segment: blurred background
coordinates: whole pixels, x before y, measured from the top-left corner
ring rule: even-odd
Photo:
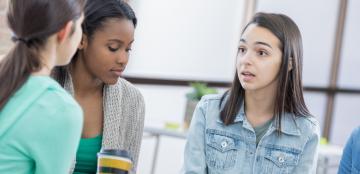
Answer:
[[[360,36],[360,23],[356,22],[360,17],[360,0],[303,0],[299,1],[291,0],[128,0],[129,4],[134,8],[138,18],[138,23],[131,55],[124,77],[138,87],[144,96],[146,104],[146,112],[145,127],[138,169],[139,174],[170,174],[179,172],[183,161],[183,152],[186,141],[186,124],[191,117],[192,108],[198,97],[206,93],[223,92],[228,88],[235,71],[235,58],[241,30],[254,13],[259,11],[281,13],[288,15],[297,23],[302,34],[304,50],[303,79],[305,94],[305,99],[311,113],[320,121],[322,137],[318,168],[318,173],[336,173],[343,147],[352,130],[360,124],[360,59],[358,52]],[[11,47],[10,33],[6,23],[6,15],[7,0],[0,0],[0,55],[4,55]],[[193,82],[203,82],[195,84],[189,85]]]

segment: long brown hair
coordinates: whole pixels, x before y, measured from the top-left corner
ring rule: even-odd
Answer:
[[[251,23],[264,28],[270,31],[280,40],[282,53],[282,61],[279,73],[278,87],[276,93],[274,112],[276,126],[278,133],[280,133],[281,127],[281,117],[284,112],[292,113],[296,116],[309,116],[310,114],[305,104],[303,96],[302,79],[302,70],[303,52],[301,35],[297,25],[287,16],[282,14],[264,13],[257,13],[245,27],[242,32],[243,33]],[[219,107],[225,102],[225,104],[221,111],[220,115],[221,119],[225,125],[232,124],[244,101],[245,91],[240,82],[236,71],[231,88],[222,96],[222,98]],[[290,62],[292,64],[292,68],[289,72],[288,66]]]
[[[0,63],[0,111],[11,97],[26,81],[32,72],[39,71],[42,67],[41,59],[39,53],[43,49],[48,37],[55,33],[65,26],[67,22],[74,21],[80,17],[83,9],[84,0],[10,0],[7,15],[8,24],[13,34],[13,40],[16,44]]]

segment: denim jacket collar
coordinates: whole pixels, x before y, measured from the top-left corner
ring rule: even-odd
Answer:
[[[295,120],[296,119],[294,114],[288,113],[286,112],[282,114],[281,121],[281,132],[287,134],[291,135],[300,136],[301,134],[300,130]],[[276,126],[274,123],[273,126],[276,130]]]
[[[286,112],[282,114],[281,119],[281,129],[280,131],[285,134],[297,136],[300,136],[301,134],[297,124],[296,125],[295,116],[296,115],[289,113]],[[244,101],[239,111],[234,120],[234,124],[241,122],[242,122],[246,119],[245,116],[244,105]],[[275,131],[277,126],[276,122],[273,122],[271,128]],[[220,118],[219,116],[216,122],[223,123]]]

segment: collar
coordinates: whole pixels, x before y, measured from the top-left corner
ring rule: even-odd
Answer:
[[[285,112],[285,113],[282,114],[281,119],[281,129],[280,131],[285,134],[297,136],[300,136],[301,134],[300,130],[295,120],[296,119],[294,114]],[[274,122],[273,126],[272,126],[275,131],[278,123]]]
[[[300,136],[301,134],[301,133],[295,120],[295,116],[294,114],[285,112],[285,113],[282,114],[281,119],[281,129],[280,131],[285,134],[297,136]],[[241,106],[239,111],[235,117],[234,122],[234,124],[241,122],[243,122],[246,118],[246,117],[244,109],[244,102],[242,102]],[[277,124],[274,119],[274,121],[271,127],[274,130],[276,130],[277,126]],[[221,120],[219,116],[216,121],[222,124],[224,123]]]

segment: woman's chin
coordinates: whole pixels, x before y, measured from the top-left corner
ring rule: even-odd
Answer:
[[[107,85],[115,85],[118,81],[120,77],[116,78],[112,78],[105,81],[103,82]]]
[[[248,83],[241,83],[242,88],[245,90],[254,90],[257,88],[252,85]]]

